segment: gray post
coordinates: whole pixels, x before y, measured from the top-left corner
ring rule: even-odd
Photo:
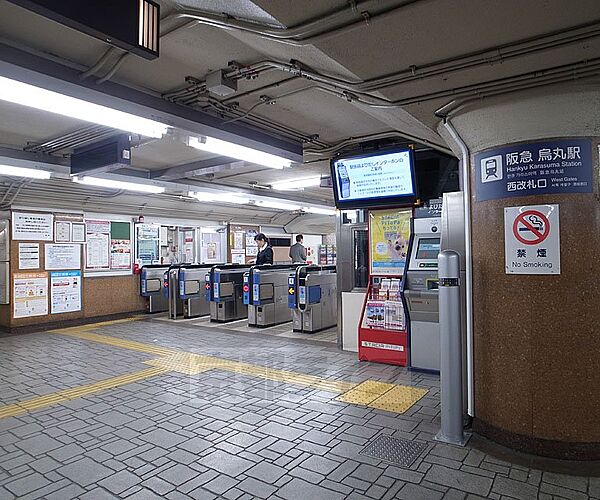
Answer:
[[[457,252],[450,250],[443,250],[438,257],[439,291],[439,314],[441,353],[440,366],[441,388],[441,431],[436,435],[435,440],[457,445],[464,446],[468,440],[463,431],[462,360],[461,322],[460,311],[461,305],[459,284],[460,268],[460,258]]]

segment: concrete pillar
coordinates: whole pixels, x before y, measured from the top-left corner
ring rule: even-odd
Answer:
[[[600,210],[599,195],[600,94],[597,84],[556,87],[482,100],[466,106],[450,116],[450,120],[470,150],[472,195],[471,200],[473,255],[474,431],[506,446],[539,455],[576,459],[600,459]],[[539,195],[476,201],[475,154],[512,144],[565,138],[588,138],[592,139],[593,193]],[[561,275],[518,275],[505,273],[504,238],[504,207],[558,203],[560,209]],[[440,131],[459,157],[459,148],[440,125]]]

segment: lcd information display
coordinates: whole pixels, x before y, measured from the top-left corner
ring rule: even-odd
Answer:
[[[336,204],[340,208],[376,207],[412,204],[417,198],[415,182],[413,154],[411,149],[373,155],[340,159],[332,161],[332,175]]]
[[[440,251],[440,238],[421,238],[418,243],[416,259],[421,260],[430,260],[437,259]]]

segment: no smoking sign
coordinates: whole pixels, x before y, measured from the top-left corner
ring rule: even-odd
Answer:
[[[559,205],[547,205],[512,207],[505,208],[505,265],[507,274],[560,274],[560,246]]]

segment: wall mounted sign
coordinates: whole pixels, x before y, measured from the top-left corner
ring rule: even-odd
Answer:
[[[23,270],[40,269],[40,243],[18,243],[18,254],[19,270]]]
[[[55,270],[78,269],[81,267],[81,244],[45,244],[45,270]]]
[[[53,241],[53,214],[19,213],[12,213],[12,239],[26,241]]]
[[[508,207],[504,208],[505,224],[505,269],[507,274],[560,274],[560,243],[559,206],[555,204],[530,206]]]
[[[48,277],[47,273],[33,273],[29,274],[14,274],[13,285],[13,318],[24,318],[36,316],[43,316],[48,314]]]
[[[589,193],[593,191],[593,170],[591,141],[586,139],[560,140],[513,145],[480,153],[475,156],[476,187],[476,200],[481,201],[519,196],[565,193]]]
[[[66,271],[64,272],[54,272],[50,273],[51,314],[56,314],[72,312],[76,312],[81,310],[81,271]]]

